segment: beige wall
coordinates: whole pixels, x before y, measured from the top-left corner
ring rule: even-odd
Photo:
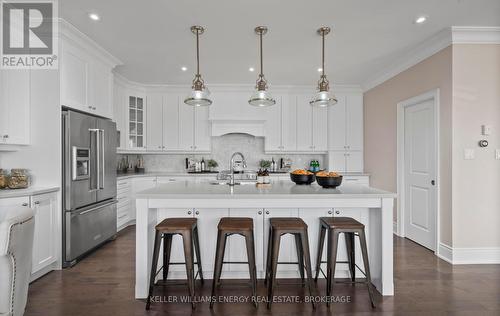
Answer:
[[[364,96],[364,151],[365,171],[371,174],[371,186],[395,192],[397,191],[397,103],[434,89],[440,88],[440,155],[441,159],[440,166],[440,213],[440,241],[452,247],[451,178],[452,167],[450,162],[452,149],[451,133],[452,85],[452,47],[450,46],[376,87],[366,92]],[[396,211],[394,216],[396,220]]]
[[[500,149],[500,45],[453,45],[453,247],[500,247],[500,160],[495,160],[495,149]],[[463,160],[463,154],[464,148],[473,148],[475,152],[475,160]],[[481,127],[484,123],[492,126],[492,134],[488,136],[481,136]],[[486,149],[478,147],[479,139],[487,139],[490,144]]]

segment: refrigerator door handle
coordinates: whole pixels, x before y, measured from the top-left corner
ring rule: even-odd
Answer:
[[[100,178],[99,172],[100,166],[100,161],[99,156],[100,148],[99,129],[89,129],[91,136],[91,142],[92,140],[92,134],[96,135],[94,139],[96,143],[95,149],[96,151],[96,155],[93,154],[95,153],[91,153],[92,161],[95,159],[95,168],[93,163],[90,164],[91,168],[91,170],[90,175],[91,173],[90,182],[90,190],[91,192],[99,190],[100,186],[100,182],[99,184]],[[96,183],[95,187],[92,187],[92,183],[94,182],[94,176],[95,178]]]
[[[105,131],[102,129],[99,130],[100,142],[99,155],[101,159],[101,161],[99,165],[100,167],[99,172],[100,170],[99,179],[99,184],[98,189],[103,191],[104,187],[105,167]]]

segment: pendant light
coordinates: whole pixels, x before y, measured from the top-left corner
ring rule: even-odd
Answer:
[[[322,36],[322,74],[318,83],[318,91],[310,102],[311,106],[321,107],[325,107],[337,104],[337,99],[334,95],[329,92],[329,82],[326,77],[325,72],[325,36],[330,33],[330,27],[322,27],[317,30],[318,34]]]
[[[274,105],[276,102],[272,97],[270,93],[267,91],[268,87],[267,82],[264,76],[263,71],[263,56],[262,39],[263,35],[267,33],[268,29],[264,26],[259,26],[255,28],[255,33],[259,35],[260,51],[260,72],[259,77],[256,82],[256,91],[252,95],[249,100],[249,104],[254,106],[263,107]]]
[[[212,104],[212,100],[209,97],[210,93],[208,89],[205,85],[200,73],[199,68],[199,35],[204,34],[204,28],[200,26],[191,26],[191,32],[196,35],[196,51],[197,71],[195,75],[194,79],[192,83],[192,90],[189,94],[184,101],[185,104],[192,106],[208,106]]]

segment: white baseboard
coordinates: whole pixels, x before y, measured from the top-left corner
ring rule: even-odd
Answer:
[[[393,224],[393,234],[397,235],[397,236],[401,237],[401,236],[398,231],[397,221],[394,221]]]
[[[440,243],[437,255],[440,258],[450,263],[455,265],[462,264],[500,264],[500,248],[490,247],[484,248],[454,248],[442,243]]]

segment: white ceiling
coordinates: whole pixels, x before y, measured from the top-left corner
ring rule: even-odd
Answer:
[[[201,39],[201,72],[207,84],[249,84],[255,81],[258,74],[247,71],[250,66],[258,68],[258,39],[253,30],[256,25],[267,25],[270,31],[264,38],[264,58],[265,74],[271,85],[313,85],[319,78],[317,69],[320,65],[320,37],[315,33],[318,27],[324,25],[331,26],[334,32],[327,37],[327,73],[331,81],[337,84],[362,84],[370,77],[390,66],[392,61],[403,55],[420,42],[448,26],[500,26],[500,0],[273,0],[220,0],[216,1],[198,0],[171,1],[167,0],[60,0],[60,16],[74,25],[122,61],[124,65],[118,66],[117,71],[129,80],[151,84],[190,84],[195,66],[195,54],[194,35],[188,30],[191,25],[198,24],[207,28]],[[417,25],[412,22],[420,14],[429,15],[429,21],[422,25]],[[96,22],[87,18],[90,12],[97,12],[102,19]],[[181,72],[181,66],[188,66],[188,72]]]

